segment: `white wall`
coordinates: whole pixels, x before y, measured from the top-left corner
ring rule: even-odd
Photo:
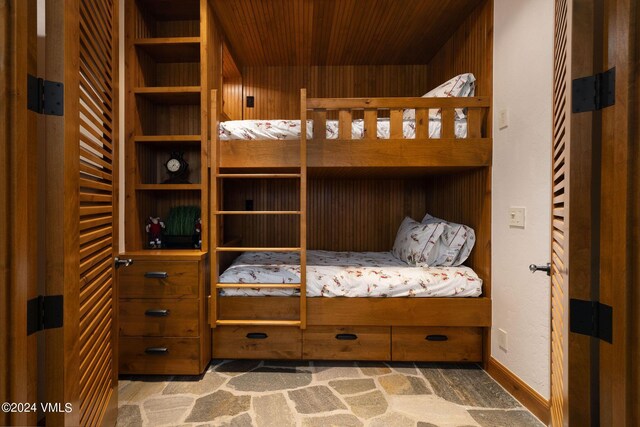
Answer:
[[[492,295],[493,301],[492,356],[547,399],[550,395],[550,280],[544,273],[531,274],[527,268],[530,263],[545,264],[550,258],[551,169],[553,33],[554,6],[552,0],[494,0],[494,137],[492,203]],[[510,206],[526,207],[526,224],[524,229],[508,227],[509,211]],[[508,127],[499,130],[498,119],[501,109],[508,110]],[[498,328],[507,331],[507,351],[498,346]]]

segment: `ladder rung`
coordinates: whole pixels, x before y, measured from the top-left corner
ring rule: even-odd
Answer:
[[[216,211],[215,214],[218,215],[298,215],[302,212],[298,211]]]
[[[226,326],[300,326],[301,322],[300,320],[217,320],[215,325]]]
[[[255,288],[271,288],[276,289],[280,288],[285,289],[300,289],[300,283],[295,284],[261,283],[218,283],[215,288],[246,288],[250,289]]]
[[[296,178],[300,178],[302,174],[290,174],[284,173],[280,174],[257,173],[253,174],[218,174],[217,177],[220,178],[249,178],[247,179],[254,178],[272,178],[276,179],[281,178],[289,178],[287,179]]]
[[[298,252],[302,250],[301,248],[297,247],[292,247],[288,248],[282,247],[217,247],[216,250],[223,252]]]

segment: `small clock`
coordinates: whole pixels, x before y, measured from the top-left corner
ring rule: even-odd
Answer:
[[[188,176],[188,163],[183,159],[184,153],[175,151],[170,154],[170,157],[165,164],[165,167],[169,176],[169,178],[163,182],[165,183],[170,184],[186,184],[190,183],[187,178]]]

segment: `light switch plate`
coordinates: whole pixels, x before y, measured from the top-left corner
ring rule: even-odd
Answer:
[[[517,228],[525,228],[525,207],[510,207],[509,212],[509,226]]]
[[[503,329],[498,329],[497,340],[498,342],[498,346],[505,351],[508,351],[508,349],[507,332]]]
[[[501,129],[507,128],[509,125],[508,114],[508,110],[506,109],[500,109],[498,115],[498,128]]]

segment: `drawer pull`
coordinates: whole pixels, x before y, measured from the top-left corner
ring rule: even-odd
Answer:
[[[355,334],[344,333],[342,334],[338,334],[334,337],[338,340],[355,340],[357,339],[357,335]]]
[[[168,354],[168,348],[164,347],[150,347],[145,349],[145,353],[147,354],[154,355],[164,355]]]
[[[151,309],[145,311],[145,315],[151,317],[165,317],[169,315],[169,310],[167,309]]]
[[[166,272],[147,272],[144,274],[145,278],[152,278],[165,279],[169,277],[168,273]]]
[[[427,335],[425,339],[429,341],[446,341],[448,340],[448,336],[444,335]]]
[[[246,336],[246,338],[251,339],[264,339],[268,338],[268,335],[266,333],[252,332],[253,333],[248,333]]]

